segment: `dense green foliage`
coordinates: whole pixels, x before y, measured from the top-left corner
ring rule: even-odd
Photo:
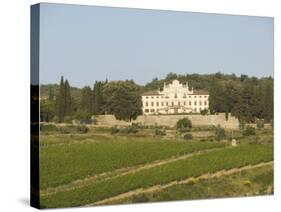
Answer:
[[[256,133],[255,128],[250,126],[247,126],[245,130],[242,131],[242,135],[246,136],[255,135]]]
[[[176,128],[179,129],[185,129],[190,130],[188,129],[192,128],[192,123],[189,119],[185,117],[186,118],[179,119],[176,124]]]
[[[92,89],[88,85],[81,89],[71,87],[66,79],[61,78],[60,85],[41,85],[40,90],[41,101],[41,116],[43,121],[56,121],[63,122],[66,116],[68,120],[75,119],[88,119],[93,115],[113,113],[117,119],[129,120],[134,119],[143,112],[141,111],[142,103],[140,94],[144,91],[162,89],[164,82],[168,83],[175,79],[179,80],[182,83],[187,83],[196,90],[201,89],[209,91],[210,95],[210,113],[217,113],[222,112],[226,114],[226,119],[231,114],[239,118],[240,122],[255,122],[256,119],[264,119],[266,123],[272,121],[273,117],[273,77],[268,77],[258,78],[245,75],[237,76],[234,74],[229,75],[220,73],[203,75],[195,74],[178,75],[170,72],[164,79],[155,79],[143,86],[137,85],[133,80],[117,81],[96,81]],[[202,111],[203,115],[208,111]]]
[[[105,97],[106,105],[104,105],[104,108],[107,114],[114,114],[117,119],[127,120],[129,121],[137,118],[137,116],[142,114],[142,104],[139,87],[132,81],[113,81],[108,83],[104,86],[103,93]]]
[[[206,109],[202,109],[204,110],[200,110],[200,114],[203,115],[207,115],[208,114],[208,110]]]
[[[168,74],[165,79],[160,80],[156,78],[149,83],[145,85],[144,90],[154,90],[163,87],[164,82],[168,83],[175,79],[179,80],[182,83],[186,83],[188,80],[188,84],[196,90],[201,89],[209,91],[210,95],[210,112],[215,113],[222,112],[226,113],[226,117],[227,119],[230,112],[241,120],[239,121],[254,122],[256,118],[261,118],[268,122],[273,119],[273,77],[267,77],[260,78],[254,77],[249,77],[246,75],[237,76],[234,74],[223,74],[219,72],[215,74],[206,74],[202,75],[198,74],[193,74],[179,75],[172,73]]]
[[[180,180],[201,175],[205,173],[213,173],[220,170],[225,169],[225,170],[250,164],[256,164],[261,162],[270,161],[273,159],[273,150],[272,145],[242,145],[235,148],[230,148],[218,150],[215,152],[209,152],[198,155],[196,155],[186,159],[177,161],[126,175],[120,176],[106,180],[96,182],[88,186],[75,189],[74,190],[58,192],[52,195],[42,197],[41,202],[42,206],[53,207],[80,206],[100,200],[132,190],[142,187],[144,188],[159,184],[164,184],[176,180]]]
[[[77,126],[76,130],[77,128],[77,133],[85,134],[86,133],[90,130],[89,129],[87,126],[83,125],[81,125]]]
[[[166,136],[166,130],[165,129],[157,128],[155,130],[155,135],[160,136]]]
[[[224,138],[226,137],[226,135],[225,131],[221,126],[217,126],[215,130],[215,138],[218,142],[219,141]]]
[[[264,120],[260,119],[259,118],[256,122],[256,127],[259,129],[264,128]]]
[[[188,133],[186,134],[184,134],[183,139],[187,140],[191,140],[193,138],[192,134]]]
[[[140,86],[136,85],[132,80],[120,81],[114,81],[108,82],[107,80],[103,82],[99,81],[96,81],[92,90],[90,86],[86,86],[81,89],[79,95],[80,97],[75,99],[71,94],[72,90],[67,80],[61,77],[60,85],[58,87],[51,85],[49,87],[48,97],[41,100],[41,121],[71,122],[74,119],[82,120],[85,119],[90,119],[92,115],[107,114],[114,114],[117,119],[128,120],[136,119],[138,115],[142,114],[142,110],[141,91]],[[46,94],[46,86],[43,86],[43,90],[41,93]],[[53,87],[56,87],[55,91],[54,91]]]

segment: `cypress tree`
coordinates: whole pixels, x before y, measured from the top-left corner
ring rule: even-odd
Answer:
[[[58,121],[61,122],[63,121],[65,114],[65,92],[64,79],[62,75],[61,77],[59,89],[59,94],[57,100],[57,111]]]
[[[70,86],[68,80],[66,80],[64,84],[64,99],[65,115],[64,113],[65,117],[67,114],[68,116],[71,115],[72,111],[71,98],[70,90]]]

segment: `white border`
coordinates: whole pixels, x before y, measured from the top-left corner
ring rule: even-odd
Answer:
[[[1,133],[0,138],[0,211],[26,211],[35,210],[28,206],[29,192],[29,82],[29,19],[30,5],[40,2],[33,0],[29,1],[23,0],[2,0],[0,8],[0,59],[0,93],[0,114]],[[146,210],[173,211],[236,211],[276,211],[280,201],[280,167],[280,144],[279,146],[281,128],[280,117],[280,107],[281,101],[278,94],[281,90],[280,75],[280,60],[281,56],[280,51],[281,26],[280,17],[280,4],[278,0],[190,0],[183,1],[177,0],[49,0],[48,3],[64,3],[137,8],[156,9],[201,12],[266,16],[270,16],[275,18],[275,74],[274,74],[275,86],[275,195],[266,197],[242,198],[175,202],[131,205],[68,209],[66,211],[84,211],[88,210],[103,211],[142,211]],[[59,211],[64,211],[67,209],[62,209]]]

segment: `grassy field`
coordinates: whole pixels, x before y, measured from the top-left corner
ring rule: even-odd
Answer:
[[[175,142],[167,140],[162,141],[158,138],[145,139],[141,138],[108,138],[100,136],[97,138],[90,136],[83,136],[82,140],[80,135],[75,143],[76,137],[68,138],[63,138],[64,142],[59,145],[49,145],[41,146],[40,153],[40,181],[41,189],[57,186],[61,184],[65,184],[78,179],[84,178],[88,176],[121,168],[144,164],[157,160],[162,160],[173,156],[177,156],[190,153],[201,150],[213,148],[223,147],[226,145],[222,143],[184,142]],[[48,143],[48,139],[52,142],[54,137],[46,136],[42,136],[42,143]],[[71,142],[65,142],[69,139]]]
[[[258,130],[255,135],[245,137],[239,132],[227,132],[227,137],[218,143],[210,135],[202,140],[195,138],[187,141],[183,140],[175,130],[170,129],[169,136],[153,136],[154,129],[142,129],[133,135],[112,135],[109,129],[102,129],[92,128],[85,134],[79,134],[73,130],[69,133],[64,134],[56,129],[42,132],[40,139],[40,170],[41,208],[80,206],[101,202],[101,204],[162,201],[188,199],[212,198],[232,196],[240,196],[273,193],[273,166],[267,166],[239,172],[240,167],[259,164],[266,162],[273,161],[273,141],[272,130]],[[165,186],[171,183],[202,176],[208,174],[217,173],[238,168],[238,172],[231,175],[201,180],[195,180],[182,185]],[[232,133],[237,139],[238,147],[231,147],[231,142],[228,138]],[[148,190],[148,193],[138,193],[139,189]],[[200,135],[200,130],[193,129],[196,133]]]
[[[245,196],[262,195],[269,195],[273,194],[273,169],[272,165],[268,165],[260,168],[256,168],[251,170],[244,171],[229,175],[217,177],[210,179],[196,180],[186,184],[176,185],[158,192],[153,192],[145,194],[134,195],[128,198],[113,202],[110,203],[114,204],[121,204],[150,202],[169,201],[184,200],[201,199],[214,198],[237,197]]]

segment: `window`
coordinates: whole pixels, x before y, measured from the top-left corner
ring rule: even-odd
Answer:
[[[204,105],[206,106],[207,105],[207,101],[204,101]]]
[[[148,102],[147,101],[145,105],[148,106]]]
[[[146,100],[147,99],[150,97],[146,96]]]
[[[184,105],[186,105],[186,102],[184,100]]]
[[[178,103],[178,106],[180,106],[180,100]]]
[[[201,98],[201,96],[198,97]]]
[[[197,109],[195,107],[194,111],[197,112]]]
[[[157,99],[160,97],[156,96]]]
[[[197,105],[197,103],[198,102],[194,101],[194,105]]]
[[[207,96],[204,96],[204,98],[207,98]]]
[[[154,106],[154,102],[151,102],[151,106]]]
[[[168,102],[166,102],[166,106],[168,106]]]
[[[164,106],[164,102],[161,102],[161,106]]]
[[[152,99],[155,97],[151,96],[151,100]]]
[[[202,104],[202,102],[200,100],[199,103],[200,107]]]
[[[159,106],[159,102],[156,102],[156,106]]]
[[[195,98],[197,98],[196,94],[194,97]]]
[[[154,112],[155,110],[154,109],[150,109],[150,112]]]
[[[190,100],[189,103],[190,107],[192,103]]]
[[[171,102],[171,105],[174,106],[174,102]]]
[[[145,109],[145,113],[148,113],[149,111],[149,109]]]
[[[191,98],[191,96],[188,97]]]
[[[174,98],[176,99],[177,98],[177,94],[175,94]]]

